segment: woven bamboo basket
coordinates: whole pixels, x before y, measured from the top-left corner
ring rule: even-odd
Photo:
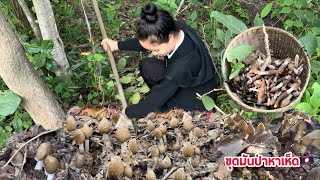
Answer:
[[[303,94],[306,89],[310,74],[310,63],[308,57],[303,48],[297,40],[297,39],[287,32],[281,29],[272,27],[265,27],[267,33],[269,37],[269,46],[271,53],[272,57],[283,59],[290,57],[294,58],[296,54],[298,54],[303,64],[303,71],[299,76],[302,82],[301,87],[301,93],[298,97],[285,107],[274,109],[260,109],[256,107],[253,107],[243,102],[237,94],[233,92],[231,88],[226,81],[227,81],[231,70],[231,66],[227,59],[227,55],[230,50],[235,47],[244,44],[248,44],[252,46],[257,50],[259,50],[266,55],[265,49],[263,27],[259,26],[248,29],[238,35],[230,42],[225,51],[222,60],[222,72],[224,81],[223,84],[227,92],[232,99],[243,108],[250,111],[255,112],[269,113],[272,112],[283,112],[289,109],[300,100]]]

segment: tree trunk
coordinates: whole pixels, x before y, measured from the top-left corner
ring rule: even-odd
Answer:
[[[252,25],[254,24],[254,21],[256,14],[261,12],[261,11],[265,6],[268,1],[264,0],[238,0],[239,3],[242,9],[243,9],[248,12],[249,18],[249,19]],[[266,26],[272,26],[276,27],[283,28],[282,22],[279,21],[275,19],[271,19],[271,18],[272,17],[268,16],[264,18],[263,19]]]
[[[34,68],[28,60],[25,54],[24,49],[15,33],[11,28],[1,11],[0,12],[0,65],[0,76],[9,88],[11,90],[21,97],[23,106],[27,111],[37,125],[42,125],[46,130],[61,127],[65,118],[65,114],[57,100],[40,77],[39,77]]]
[[[38,21],[43,40],[52,40],[54,45],[52,52],[52,55],[58,66],[58,69],[56,73],[57,76],[63,77],[67,76],[67,68],[69,68],[69,64],[64,50],[64,46],[63,42],[60,37],[57,28],[53,12],[50,1],[48,0],[33,0],[33,4],[35,8],[36,14]]]
[[[26,0],[18,0],[18,2],[25,15],[26,16],[29,23],[31,27],[32,28],[34,33],[37,40],[41,40],[41,35],[39,27],[35,22],[35,18],[34,15],[33,15],[25,1]]]

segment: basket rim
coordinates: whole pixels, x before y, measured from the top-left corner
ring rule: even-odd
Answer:
[[[309,58],[305,51],[303,51],[304,56],[307,66],[307,77],[305,80],[306,82],[302,88],[300,95],[294,100],[286,106],[284,107],[266,110],[265,109],[261,109],[251,106],[250,106],[241,100],[239,96],[231,90],[229,85],[225,82],[228,80],[227,74],[226,67],[225,65],[229,63],[227,60],[227,52],[231,49],[231,45],[235,43],[240,37],[249,32],[263,28],[263,26],[255,26],[257,27],[253,27],[249,28],[242,32],[232,39],[226,48],[223,54],[223,58],[221,60],[222,75],[223,81],[223,85],[231,99],[235,101],[241,107],[245,109],[253,112],[268,113],[280,112],[284,112],[288,110],[298,102],[299,102],[303,95],[307,87],[310,77],[311,71],[311,67]],[[266,30],[272,30],[277,31],[286,35],[292,38],[292,40],[299,44],[301,49],[303,47],[302,46],[298,40],[292,35],[288,32],[282,29],[274,27],[269,26],[265,26]]]

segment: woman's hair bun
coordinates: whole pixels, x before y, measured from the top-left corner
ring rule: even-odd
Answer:
[[[157,8],[155,4],[153,3],[149,3],[143,7],[141,13],[141,18],[146,20],[148,22],[153,22],[157,20]]]

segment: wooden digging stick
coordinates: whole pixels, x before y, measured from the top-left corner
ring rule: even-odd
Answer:
[[[109,46],[107,46],[107,51],[108,55],[111,65],[112,70],[116,81],[117,87],[120,97],[120,98],[123,108],[126,108],[127,106],[127,101],[126,101],[122,85],[120,81],[119,75],[115,62],[114,57],[111,50]],[[107,38],[107,36],[104,24],[102,20],[101,14],[99,9],[98,4],[96,0],[92,0],[94,7],[95,11],[99,24],[103,39]]]

